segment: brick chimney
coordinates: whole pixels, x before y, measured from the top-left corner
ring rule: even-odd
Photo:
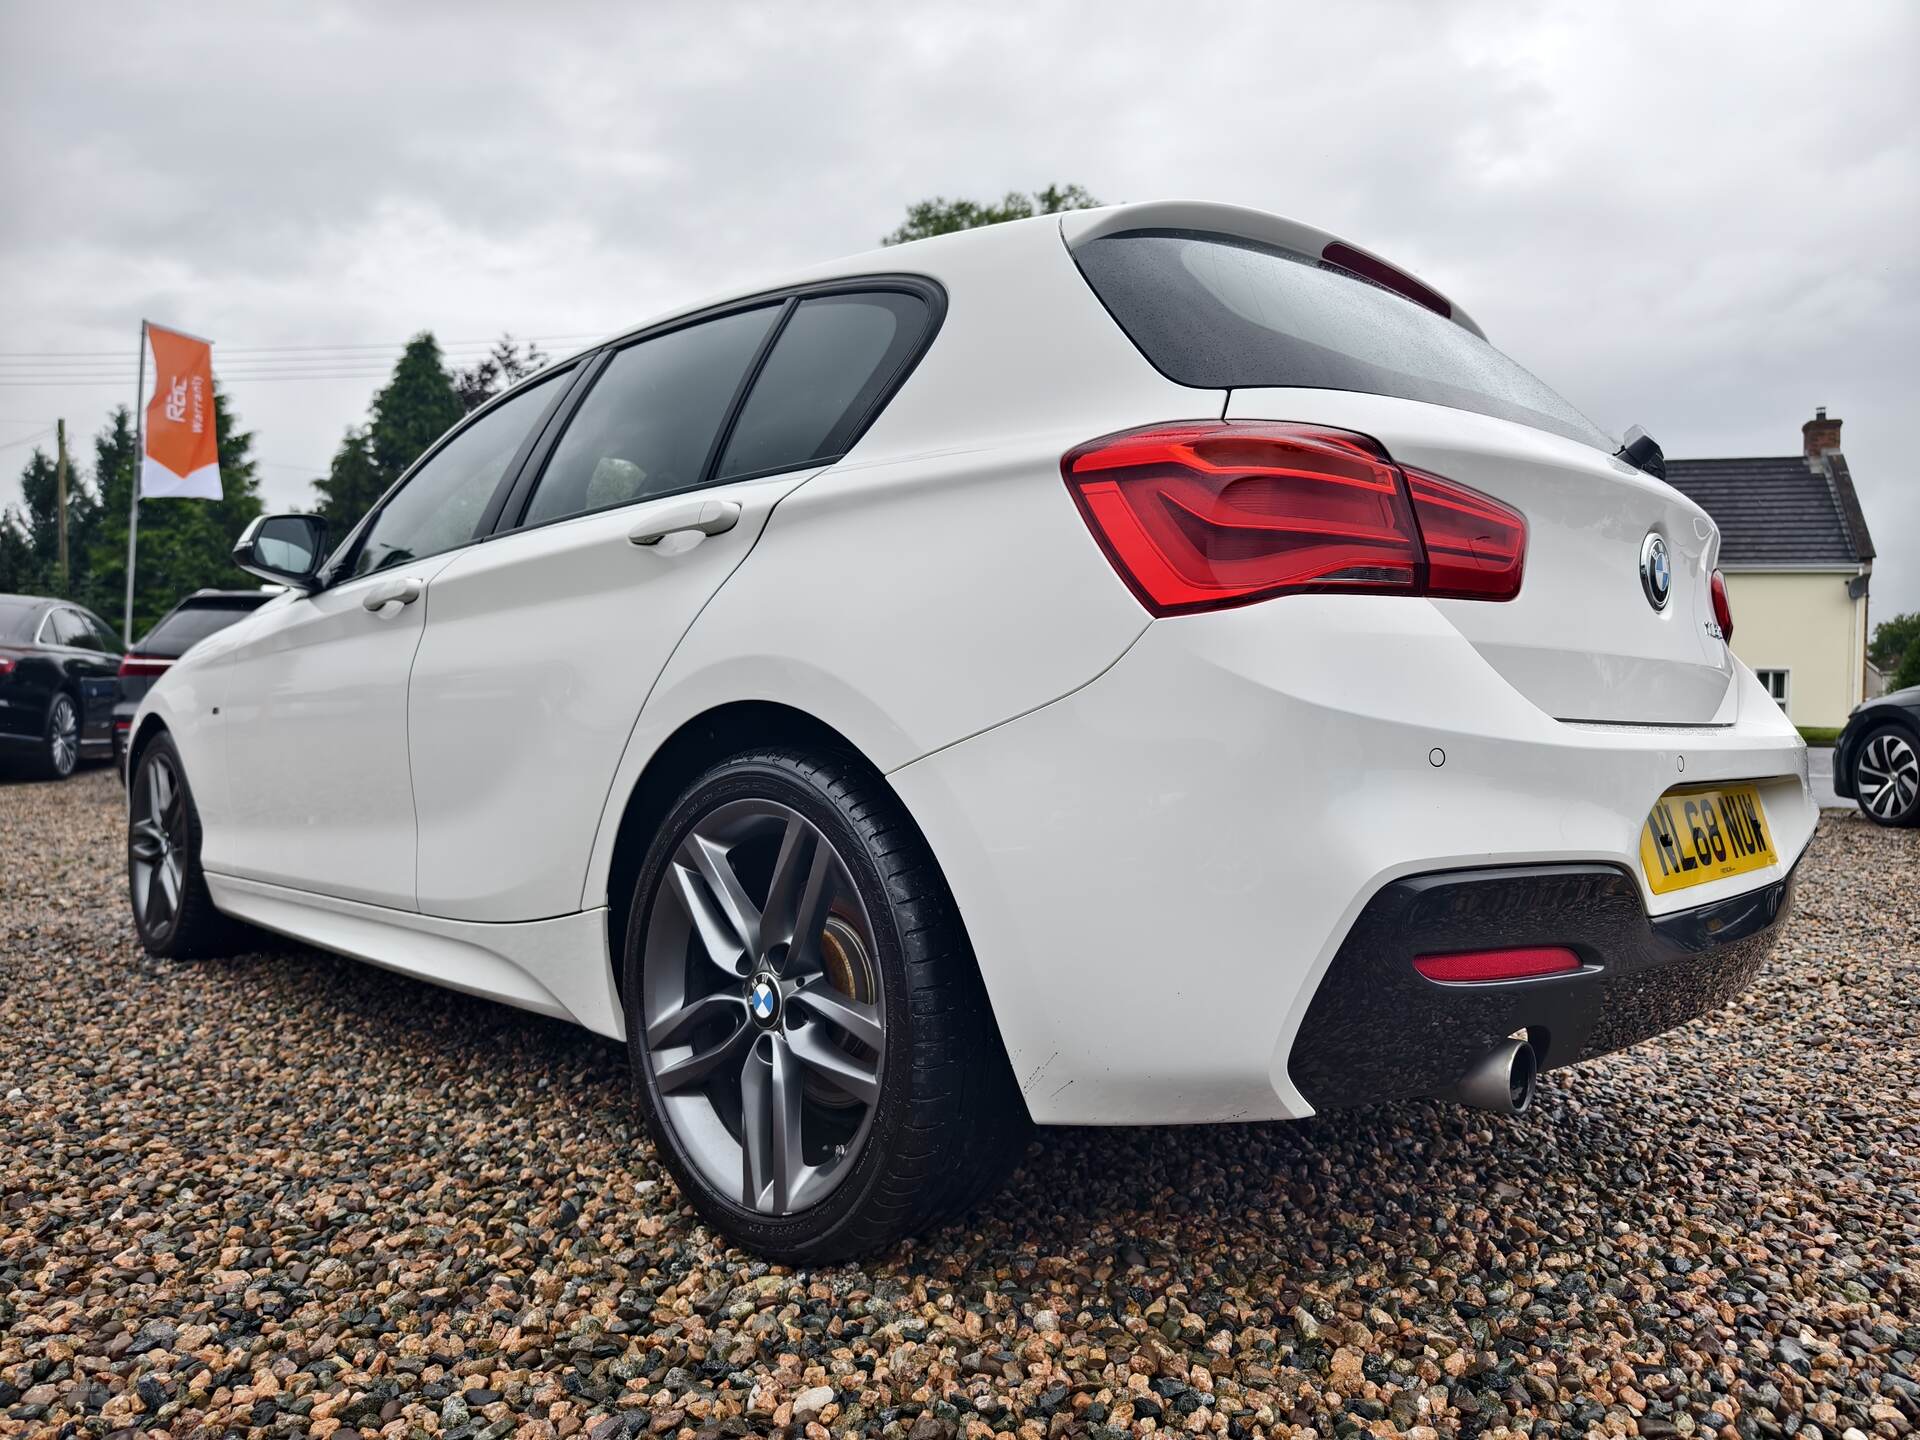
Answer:
[[[1810,458],[1817,458],[1826,451],[1839,449],[1842,420],[1828,418],[1826,407],[1817,407],[1815,418],[1803,424],[1804,454]]]

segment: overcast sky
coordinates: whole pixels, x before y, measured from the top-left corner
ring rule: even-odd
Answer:
[[[1920,5],[1537,6],[1038,5],[498,6],[8,5],[0,12],[0,460],[0,503],[13,502],[31,438],[61,415],[87,444],[112,404],[129,403],[140,316],[208,336],[240,422],[254,432],[269,504],[299,505],[405,337],[429,328],[463,355],[503,329],[563,348],[691,297],[791,265],[870,247],[913,199],[1079,182],[1109,201],[1192,196],[1267,208],[1348,236],[1412,269],[1467,306],[1491,337],[1615,433],[1641,423],[1675,456],[1793,454],[1816,404],[1845,419],[1844,442],[1878,548],[1873,614],[1920,609],[1920,484],[1911,444],[1920,374]]]

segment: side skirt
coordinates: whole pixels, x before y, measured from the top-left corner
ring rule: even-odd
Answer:
[[[580,1024],[592,1032],[624,1039],[624,1020],[607,951],[604,907],[535,921],[496,923],[454,920],[397,910],[210,872],[206,877],[213,902],[221,912],[270,931],[445,987]]]

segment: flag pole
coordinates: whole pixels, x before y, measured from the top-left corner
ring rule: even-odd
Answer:
[[[147,347],[147,321],[142,317],[140,334],[135,414],[136,422],[135,447],[129,517],[129,535],[123,630],[124,643],[130,649],[133,644],[133,612],[139,502],[144,451],[144,413],[146,401],[144,382]]]

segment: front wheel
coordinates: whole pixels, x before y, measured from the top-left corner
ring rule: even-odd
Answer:
[[[234,948],[241,928],[215,910],[200,865],[201,825],[179,754],[169,736],[162,734],[153,739],[141,753],[134,774],[129,778],[127,863],[130,900],[138,936],[149,955],[180,960],[226,953]]]
[[[1885,826],[1910,827],[1920,823],[1920,751],[1906,730],[1890,724],[1867,735],[1855,764],[1855,788],[1861,808],[1872,821]]]
[[[869,1252],[959,1211],[1002,1178],[1024,1143],[1028,1123],[952,900],[923,840],[880,778],[851,756],[773,751],[733,756],[694,781],[666,817],[637,879],[624,959],[624,1002],[636,1084],[662,1157],[689,1199],[711,1223],[753,1250],[780,1260],[813,1264]]]

